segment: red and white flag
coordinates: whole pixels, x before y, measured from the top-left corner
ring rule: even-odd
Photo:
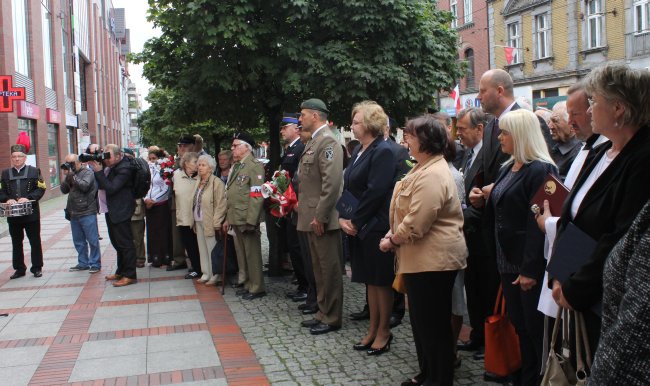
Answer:
[[[450,98],[454,99],[455,107],[456,112],[457,112],[461,110],[461,103],[460,98],[459,85],[457,84],[453,90],[449,93]]]
[[[508,65],[511,65],[513,62],[514,57],[514,53],[515,47],[504,47],[505,57]]]

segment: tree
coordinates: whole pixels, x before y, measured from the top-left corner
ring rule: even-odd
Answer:
[[[150,0],[149,20],[162,30],[162,36],[148,40],[142,53],[134,55],[135,62],[144,62],[144,75],[156,86],[171,89],[188,104],[184,114],[190,114],[193,121],[213,120],[223,126],[239,129],[256,127],[266,123],[270,135],[272,168],[277,165],[279,156],[279,122],[283,111],[298,111],[300,101],[312,97],[324,99],[331,111],[331,120],[347,125],[352,104],[365,99],[374,99],[394,118],[401,122],[406,116],[418,114],[431,104],[435,91],[452,86],[453,80],[462,76],[462,69],[456,58],[457,34],[449,28],[450,14],[436,9],[434,0]]]

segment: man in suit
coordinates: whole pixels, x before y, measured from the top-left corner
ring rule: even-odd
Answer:
[[[328,126],[327,117],[329,112],[324,102],[315,98],[304,101],[301,105],[300,121],[303,131],[311,133],[311,139],[306,145],[300,161],[298,172],[299,180],[300,201],[298,207],[298,218],[297,229],[308,233],[309,246],[318,293],[317,294],[318,311],[312,320],[303,321],[302,326],[310,328],[310,333],[315,335],[326,333],[340,329],[342,322],[343,290],[342,275],[342,248],[339,222],[335,205],[342,192],[343,151]]]
[[[471,205],[467,205],[463,208],[464,220],[464,233],[469,253],[465,275],[465,288],[470,324],[472,328],[469,341],[458,344],[458,350],[476,351],[476,358],[482,356],[484,344],[484,321],[492,309],[499,283],[496,260],[487,253],[482,232],[482,220],[483,212],[482,208],[476,208]],[[464,178],[465,196],[468,196],[473,186],[481,186],[482,162],[484,153],[483,142],[483,136],[484,128],[487,122],[487,116],[481,109],[474,107],[461,110],[457,115],[456,131],[466,150],[460,168]]]
[[[235,247],[239,268],[239,282],[245,285],[235,292],[247,301],[266,296],[262,267],[261,242],[259,225],[263,202],[261,187],[264,181],[264,168],[252,153],[255,142],[251,135],[245,132],[235,133],[231,147],[235,163],[232,168],[226,187],[227,201],[227,211],[226,220],[223,225],[223,231],[227,232],[230,225],[235,233]]]
[[[95,179],[98,183],[99,188],[105,191],[107,207],[106,220],[111,243],[117,252],[117,268],[115,274],[107,275],[105,280],[112,280],[115,288],[137,283],[136,264],[136,254],[131,227],[131,218],[135,209],[135,198],[133,194],[133,170],[130,162],[123,154],[123,150],[115,144],[110,144],[105,147],[105,152],[110,153],[110,158],[103,161],[103,165],[97,161],[89,161],[88,165],[95,171]]]
[[[288,293],[286,296],[297,302],[304,301],[307,299],[309,290],[309,281],[306,275],[296,227],[297,223],[297,219],[292,212],[282,223],[286,237],[289,254],[298,286],[296,290]],[[281,161],[281,169],[287,171],[292,178],[296,173],[302,153],[304,149],[304,145],[300,140],[300,129],[298,128],[299,118],[299,114],[291,113],[285,113],[282,119],[280,133],[286,146]],[[292,182],[292,188],[296,191],[297,187]]]
[[[549,123],[549,127],[551,135],[555,143],[550,150],[550,154],[559,169],[560,177],[564,182],[571,165],[576,156],[580,150],[581,144],[568,122],[569,118],[567,110],[567,102],[564,101],[556,103],[553,107],[552,114]]]
[[[24,276],[27,268],[24,261],[23,240],[26,233],[31,247],[31,273],[37,278],[42,276],[43,257],[40,233],[40,213],[38,201],[43,197],[46,187],[39,169],[26,164],[28,150],[21,144],[11,145],[11,168],[2,171],[0,183],[0,202],[6,204],[5,208],[9,209],[14,204],[22,204],[32,201],[32,213],[27,215],[8,217],[7,221],[12,242],[12,263],[15,271],[9,279],[16,279]]]

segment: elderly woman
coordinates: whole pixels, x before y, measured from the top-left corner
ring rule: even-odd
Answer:
[[[451,294],[457,271],[466,267],[467,249],[462,231],[463,216],[455,182],[443,154],[448,142],[447,129],[432,116],[424,116],[408,121],[403,136],[409,145],[411,155],[417,162],[413,169],[396,185],[392,195],[389,214],[390,230],[380,242],[380,249],[385,252],[395,250],[397,273],[402,277],[408,297],[410,316],[420,369],[420,374],[406,381],[403,385],[437,384],[442,385],[453,385],[453,347],[451,325]]]
[[[213,173],[217,166],[216,162],[213,157],[207,155],[203,155],[198,158],[198,178],[193,196],[193,209],[194,228],[197,235],[197,239],[199,247],[200,261],[202,276],[198,281],[206,284],[213,285],[217,282],[217,277],[213,275],[212,270],[211,253],[216,244],[216,237],[220,232],[223,221],[224,223],[226,212],[226,205],[225,186],[221,180],[216,176]]]
[[[589,100],[593,132],[608,137],[612,143],[603,146],[575,183],[565,203],[558,224],[556,245],[560,243],[567,226],[570,222],[598,243],[586,263],[563,283],[553,280],[553,297],[560,306],[581,311],[584,318],[592,352],[597,348],[601,331],[600,303],[603,296],[603,267],[612,248],[625,233],[650,196],[650,124],[650,74],[647,70],[631,69],[627,65],[606,64],[593,70],[586,79],[586,92],[591,96]],[[610,339],[608,345],[621,343]]]
[[[150,261],[153,267],[159,267],[167,262],[169,251],[169,243],[171,232],[171,222],[169,200],[170,189],[166,182],[162,177],[159,162],[166,157],[163,150],[157,149],[153,149],[148,152],[148,159],[151,175],[151,183],[150,188],[143,200],[145,205],[146,213],[147,249]]]
[[[352,131],[360,143],[352,154],[350,162],[344,173],[344,189],[358,199],[358,205],[349,218],[340,218],[339,222],[342,230],[347,234],[351,257],[352,281],[366,284],[367,288],[370,322],[367,334],[361,341],[352,347],[356,350],[364,350],[369,355],[379,355],[389,350],[392,337],[389,326],[393,300],[391,285],[394,279],[393,265],[394,257],[392,251],[380,251],[378,245],[381,238],[389,230],[388,213],[390,202],[390,194],[394,186],[396,157],[390,147],[384,140],[383,135],[388,119],[381,106],[374,102],[365,101],[354,105],[352,113]]]
[[[232,151],[228,150],[223,150],[217,155],[218,161],[218,167],[216,171],[216,175],[222,180],[224,184],[226,184],[231,168],[233,161]]]
[[[191,263],[192,268],[185,278],[192,279],[200,277],[202,273],[201,270],[199,250],[196,235],[192,229],[194,221],[193,209],[193,194],[196,186],[198,153],[192,152],[185,152],[180,160],[180,168],[175,171],[173,177],[173,188],[175,196],[176,216],[176,223],[184,250]]]
[[[538,385],[542,359],[543,337],[543,314],[537,310],[546,263],[544,256],[544,235],[537,226],[534,213],[530,211],[530,202],[549,173],[557,175],[557,170],[548,151],[537,116],[528,110],[520,109],[505,114],[499,121],[501,132],[499,138],[502,152],[511,156],[503,165],[495,182],[491,188],[491,193],[486,193],[487,202],[485,215],[489,226],[488,231],[495,235],[495,245],[490,246],[496,250],[497,266],[500,275],[508,313],[519,337],[522,364],[521,375],[521,385]]]

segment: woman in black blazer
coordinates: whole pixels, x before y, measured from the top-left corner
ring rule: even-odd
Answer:
[[[543,314],[538,311],[537,307],[546,264],[543,253],[544,235],[538,227],[534,215],[530,210],[530,201],[543,183],[546,176],[550,173],[557,175],[557,170],[550,156],[536,115],[524,108],[507,113],[500,121],[501,133],[499,137],[502,152],[512,156],[501,169],[498,176],[487,197],[486,214],[491,234],[495,235],[493,247],[496,252],[498,270],[500,274],[507,310],[519,337],[522,365],[520,384],[525,385],[538,385],[541,367],[543,342]]]
[[[562,285],[556,280],[552,280],[553,296],[559,306],[577,310],[583,313],[592,353],[596,350],[599,341],[601,324],[600,307],[603,291],[603,268],[608,255],[616,243],[626,232],[650,196],[650,91],[650,73],[645,70],[634,70],[625,65],[606,64],[593,70],[586,79],[586,90],[589,95],[593,131],[610,139],[611,145],[601,149],[579,177],[564,205],[559,222],[556,245],[560,242],[567,225],[571,222],[597,242],[596,247],[585,264]]]
[[[380,252],[379,242],[389,229],[389,213],[390,201],[395,179],[395,156],[389,145],[383,140],[383,133],[388,119],[382,108],[374,102],[366,101],[355,105],[352,112],[352,131],[361,144],[353,153],[344,175],[344,188],[358,200],[358,206],[349,218],[339,218],[340,227],[348,236],[351,255],[352,281],[367,284],[370,324],[366,336],[352,347],[356,350],[365,350],[370,355],[379,355],[389,350],[392,337],[389,326],[393,300],[393,295],[391,287],[394,277],[394,256],[392,252]]]

